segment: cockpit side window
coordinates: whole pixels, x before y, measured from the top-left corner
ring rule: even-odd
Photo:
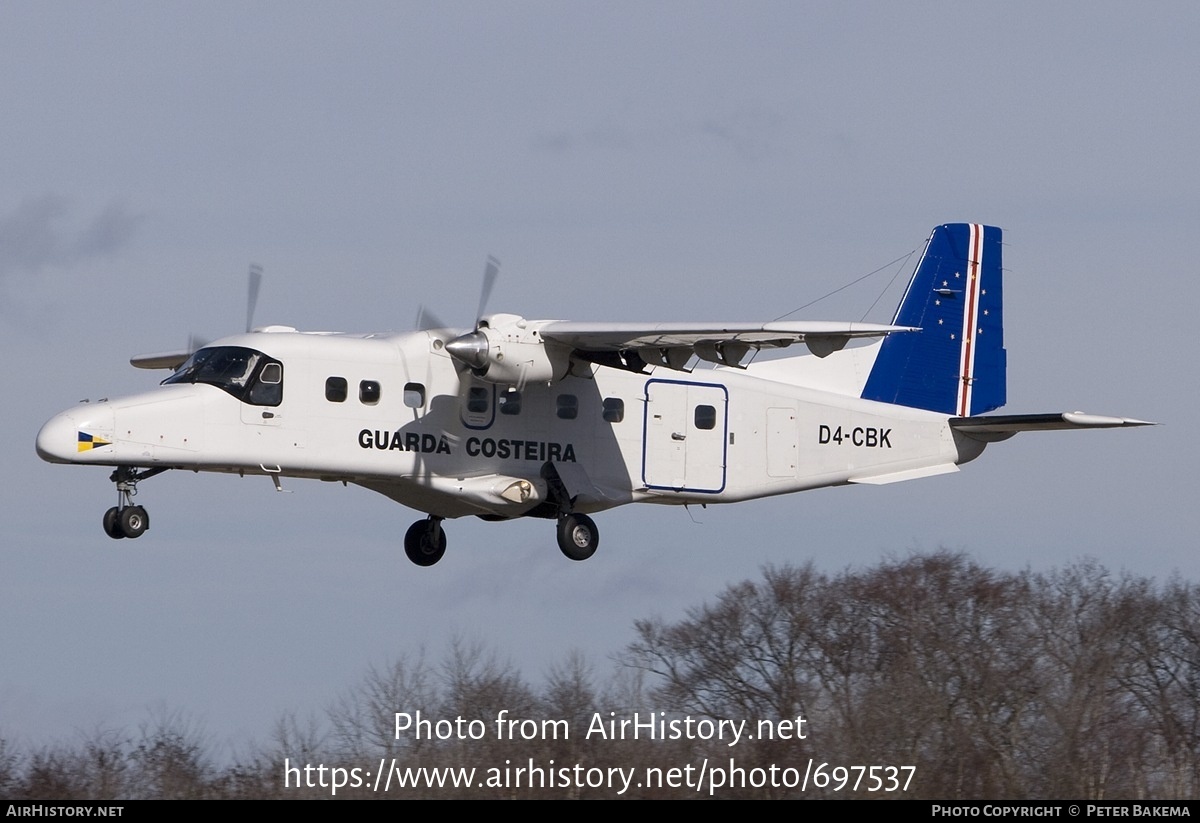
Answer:
[[[201,383],[216,386],[241,401],[257,405],[278,406],[282,401],[283,368],[281,363],[255,350],[244,347],[226,346],[199,349],[163,384]]]
[[[264,363],[257,377],[253,382],[246,396],[247,402],[254,405],[277,406],[282,402],[282,383],[283,373],[282,364],[276,361],[269,361]]]

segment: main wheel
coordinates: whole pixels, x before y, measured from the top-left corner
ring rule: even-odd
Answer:
[[[122,530],[120,522],[120,510],[114,506],[105,512],[103,519],[103,528],[105,532],[110,538],[117,539],[125,538],[125,534]]]
[[[445,552],[447,544],[447,540],[444,530],[440,528],[436,529],[437,538],[436,542],[433,537],[434,530],[432,520],[421,520],[416,522],[407,530],[404,541],[405,552],[409,560],[419,566],[426,567],[434,565],[441,559]]]
[[[125,537],[132,538],[140,537],[149,527],[149,518],[145,509],[140,506],[128,506],[120,511],[119,518],[119,526]]]
[[[558,519],[557,536],[559,546],[564,555],[570,559],[577,561],[583,561],[591,557],[595,552],[598,546],[598,530],[593,520],[582,514],[568,514]]]

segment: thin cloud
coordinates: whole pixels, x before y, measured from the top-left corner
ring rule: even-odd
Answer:
[[[681,138],[689,138],[698,135],[730,150],[741,159],[755,161],[774,156],[780,152],[785,124],[783,117],[775,111],[764,107],[742,107],[735,110],[697,120],[662,122],[651,128],[632,131],[617,125],[604,123],[582,130],[563,129],[535,134],[529,143],[535,152],[562,155],[593,150],[610,151],[678,146]]]
[[[563,130],[535,135],[531,141],[531,146],[535,151],[556,154],[563,154],[574,151],[596,149],[612,151],[629,149],[635,145],[635,137],[619,126],[602,124],[583,131],[573,131]]]
[[[82,225],[70,225],[71,203],[61,195],[49,194],[26,200],[9,213],[0,218],[0,279],[11,276],[36,275],[49,268],[64,268],[76,263],[98,257],[111,256],[130,242],[142,217],[131,213],[122,203],[110,203]]]
[[[700,133],[727,145],[745,160],[759,160],[773,155],[779,150],[778,140],[783,127],[782,118],[774,111],[764,108],[743,108],[722,116],[708,118],[699,123],[698,128]]]

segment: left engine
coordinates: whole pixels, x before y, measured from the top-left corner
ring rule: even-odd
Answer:
[[[477,330],[449,341],[445,347],[449,354],[472,369],[473,373],[482,380],[504,385],[523,385],[529,382],[550,382],[563,378],[570,368],[570,349],[557,343],[545,343],[538,330],[551,321],[528,321],[520,316],[508,314],[494,314],[481,319]]]

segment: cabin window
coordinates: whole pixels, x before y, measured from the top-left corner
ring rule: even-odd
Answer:
[[[487,388],[476,386],[469,388],[467,403],[467,411],[474,414],[482,414],[488,412],[489,396],[489,392]]]
[[[424,406],[425,402],[425,386],[420,383],[410,382],[405,384],[404,388],[403,401],[406,406],[413,408],[420,408]]]
[[[706,430],[715,429],[717,416],[715,407],[708,405],[699,405],[695,408],[694,417],[694,424],[697,429]]]
[[[362,380],[360,384],[359,399],[363,404],[374,405],[379,402],[381,395],[381,388],[378,381],[368,380]]]
[[[557,416],[561,419],[576,419],[578,412],[578,400],[576,396],[572,394],[560,394],[557,398]]]
[[[520,414],[521,408],[521,392],[515,389],[511,388],[500,394],[497,401],[501,414],[508,415],[516,415]]]
[[[345,377],[332,376],[326,379],[325,388],[325,396],[327,401],[337,403],[345,402],[348,395],[348,383]]]
[[[602,415],[604,421],[612,423],[618,423],[622,421],[624,416],[624,404],[622,399],[618,398],[604,398]]]

